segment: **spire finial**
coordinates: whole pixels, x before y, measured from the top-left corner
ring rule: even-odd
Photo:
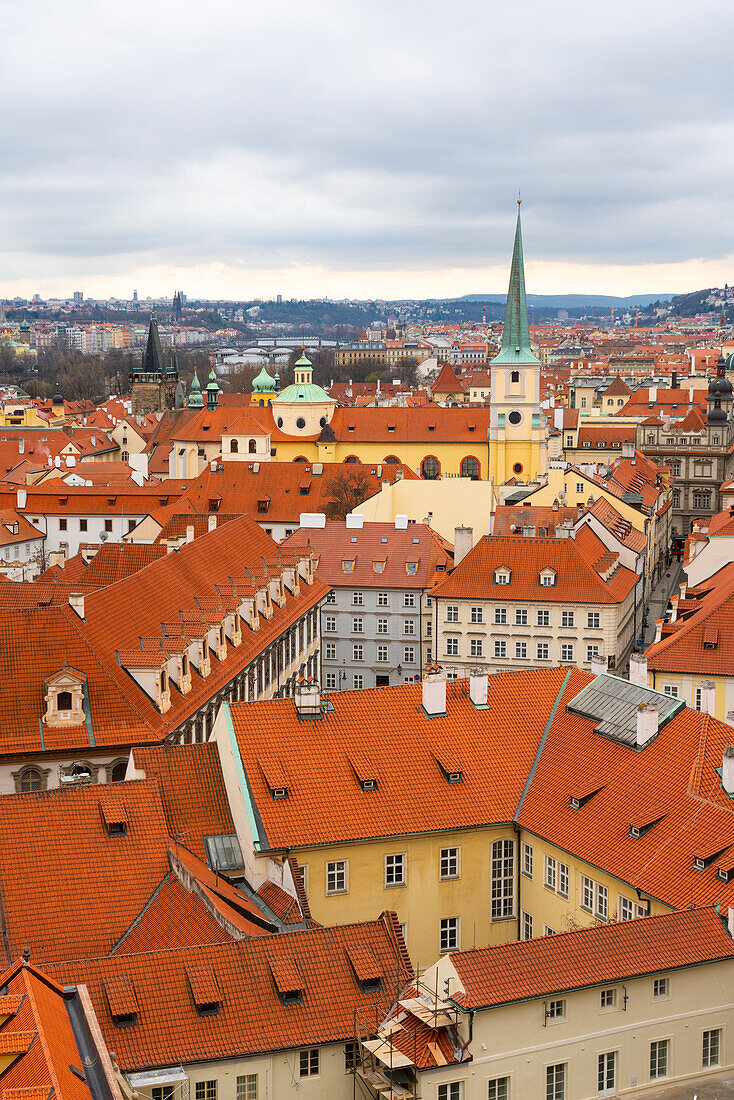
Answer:
[[[518,190],[518,193],[517,204],[519,208],[522,204],[522,199],[520,190]]]

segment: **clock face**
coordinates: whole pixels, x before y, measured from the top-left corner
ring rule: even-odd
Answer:
[[[513,425],[517,425],[521,423],[522,419],[522,415],[518,410],[514,410],[509,413],[508,417],[509,423]]]

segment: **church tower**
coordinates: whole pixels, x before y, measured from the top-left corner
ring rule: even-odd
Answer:
[[[546,423],[540,407],[540,362],[531,351],[525,285],[519,198],[518,213],[500,353],[491,362],[489,454],[489,476],[498,485],[513,479],[528,482],[547,472],[547,452]]]
[[[176,365],[169,359],[169,365],[165,365],[156,316],[152,313],[150,321],[146,346],[140,364],[133,367],[129,377],[132,401],[132,411],[134,415],[143,415],[175,408],[178,373]]]

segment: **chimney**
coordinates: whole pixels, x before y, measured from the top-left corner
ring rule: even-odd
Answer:
[[[18,509],[25,509],[27,502],[27,490],[23,488],[18,488],[16,496],[16,505]]]
[[[69,605],[81,619],[84,619],[84,593],[70,593],[69,598]]]
[[[630,656],[629,669],[629,681],[639,686],[644,687],[648,687],[647,658],[641,654],[633,654]]]
[[[24,454],[25,450],[25,440],[21,438],[19,441],[19,454]]]
[[[321,707],[319,682],[314,678],[300,678],[295,685],[294,696],[298,719],[312,719],[322,717],[323,712]]]
[[[634,443],[629,441],[624,441],[622,445],[622,459],[634,459],[635,448]]]
[[[422,707],[428,718],[446,715],[446,679],[439,665],[433,665],[426,669],[422,685]]]
[[[473,527],[463,526],[455,527],[454,534],[454,567],[458,565],[467,555],[473,549]]]
[[[364,518],[362,514],[349,514],[345,517],[346,521],[346,529],[350,530],[353,529],[362,529],[364,524]]]
[[[480,668],[475,668],[470,671],[469,680],[469,689],[470,699],[475,707],[484,709],[487,705],[488,687],[488,678],[487,673]]]
[[[193,525],[188,525],[186,528],[186,542],[191,544],[194,540],[195,534],[195,530]]]
[[[650,386],[648,390],[648,404],[655,404],[657,401],[657,386]]]
[[[734,746],[728,746],[724,751],[722,765],[722,785],[725,792],[729,795],[734,795]]]
[[[303,528],[318,529],[324,529],[326,525],[326,518],[325,513],[301,513],[299,519],[299,526]],[[348,516],[347,520],[355,518]]]
[[[699,685],[701,692],[701,712],[714,717],[715,711],[715,684],[711,681],[702,681]]]
[[[590,661],[591,671],[595,676],[604,675],[607,671],[607,661],[603,656],[597,655],[592,657]]]
[[[656,705],[641,703],[637,709],[637,720],[636,743],[638,748],[642,747],[650,741],[658,732],[658,710]]]
[[[662,637],[662,629],[664,621],[663,619],[656,619],[655,622],[655,635],[654,644],[660,642]]]
[[[734,939],[734,908],[730,907],[728,909],[728,931],[730,936]]]
[[[678,388],[678,377],[677,372],[675,369],[672,373],[671,384],[671,388],[674,389]]]
[[[687,582],[682,582],[679,586],[679,598],[682,600],[686,600]]]
[[[208,531],[210,532],[216,529],[217,525],[217,516],[213,514],[208,516]]]
[[[394,520],[395,526],[395,530],[408,530],[408,515],[396,515]]]

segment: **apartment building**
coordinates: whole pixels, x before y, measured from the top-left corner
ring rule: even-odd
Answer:
[[[521,536],[485,536],[445,579],[436,584],[432,593],[436,658],[456,676],[464,676],[476,665],[492,672],[573,664],[590,669],[600,659],[609,670],[621,669],[627,661],[635,635],[635,606],[641,592],[641,581],[637,573],[623,564],[619,551],[610,550],[588,524],[564,532],[573,537],[528,538]]]
[[[332,588],[321,607],[322,653],[321,682],[325,690],[363,689],[419,680],[434,657],[434,625],[431,591],[453,562],[452,546],[425,524],[409,524],[406,516],[396,517],[394,523],[364,523],[360,515],[348,515],[345,521],[326,521],[324,515],[302,515],[302,526],[282,545],[313,552],[317,578]]]

